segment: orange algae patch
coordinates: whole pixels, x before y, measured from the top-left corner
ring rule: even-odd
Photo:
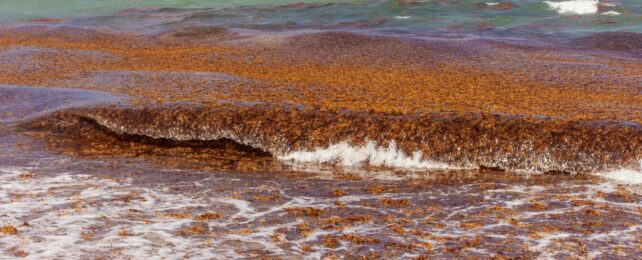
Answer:
[[[196,217],[195,220],[200,221],[204,221],[208,220],[217,219],[223,217],[223,215],[219,213],[210,212],[206,212]]]
[[[536,239],[540,239],[544,237],[547,234],[558,232],[560,229],[554,226],[550,225],[543,225],[532,228],[528,232],[528,236],[531,238]]]
[[[586,215],[595,216],[600,216],[601,214],[600,212],[594,209],[586,209],[583,211]]]
[[[499,206],[494,206],[487,208],[480,211],[480,214],[484,215],[488,215],[492,214],[497,216],[498,218],[500,217],[511,216],[516,214],[518,213],[514,210],[507,208]]]
[[[366,190],[367,192],[373,194],[379,193],[383,193],[387,191],[386,187],[385,187],[381,185],[371,185],[366,188]]]
[[[35,178],[36,175],[34,173],[28,172],[24,172],[20,174],[17,177],[17,178],[22,180],[31,179]]]
[[[274,194],[269,196],[265,195],[256,195],[252,197],[253,202],[254,201],[265,202],[273,201],[277,202],[282,201],[282,199],[278,194]]]
[[[123,195],[119,198],[117,199],[124,202],[128,202],[127,203],[134,200],[142,201],[146,201],[146,198],[142,197],[139,193],[135,192],[130,192],[130,193]]]
[[[170,213],[167,213],[163,214],[165,217],[177,219],[183,219],[192,218],[192,214],[188,213],[174,212]]]
[[[376,238],[363,236],[352,234],[345,234],[340,237],[341,241],[342,240],[348,241],[354,244],[376,244],[380,243],[380,240]]]
[[[415,245],[411,244],[404,243],[392,241],[391,241],[384,243],[384,248],[390,249],[405,250],[407,251],[412,250],[415,248]]]
[[[298,217],[304,216],[313,218],[317,218],[324,214],[326,212],[322,209],[320,209],[309,207],[305,207],[301,208],[285,208],[284,211],[288,213],[290,215]]]
[[[342,190],[340,189],[335,189],[330,192],[330,195],[337,197],[343,196],[347,194]]]
[[[240,229],[234,232],[234,233],[244,235],[246,235],[254,233],[254,230],[247,228],[243,228],[241,229]]]
[[[10,250],[12,255],[16,257],[24,258],[25,257],[29,254],[28,253],[21,249],[17,248],[14,248]]]
[[[17,228],[11,225],[5,225],[1,227],[0,228],[0,233],[4,234],[5,235],[14,235],[18,233],[18,232]]]
[[[527,227],[530,225],[522,223],[521,222],[513,218],[509,218],[506,220],[508,224],[514,227],[520,228]]]
[[[303,238],[307,237],[312,233],[313,229],[309,226],[307,222],[302,222],[296,226],[296,230],[300,233]]]
[[[460,224],[460,228],[467,229],[472,229],[479,228],[483,226],[481,223],[475,222],[468,222]]]
[[[462,241],[462,247],[466,248],[471,247],[478,247],[481,243],[481,238],[480,236],[476,236],[473,238],[462,238],[461,243]]]
[[[122,237],[131,236],[133,235],[131,231],[127,229],[120,229],[117,234]]]
[[[342,230],[348,227],[356,224],[360,224],[370,222],[374,219],[370,216],[362,215],[352,215],[354,216],[342,217],[334,216],[324,219],[318,220],[318,225],[325,229],[329,229]]]
[[[536,202],[530,205],[531,208],[538,210],[543,210],[547,208],[548,206],[544,204]]]
[[[338,247],[338,241],[336,237],[337,236],[329,235],[324,235],[322,241],[323,245],[328,248],[334,248]]]
[[[388,227],[391,230],[395,233],[399,235],[403,235],[406,234],[406,230],[402,227],[399,225],[392,225]]]
[[[306,252],[306,253],[311,252],[313,251],[312,246],[308,244],[305,244],[301,246],[301,251]]]
[[[89,231],[84,231],[80,233],[80,237],[86,240],[90,240],[93,239],[95,234],[93,232]]]
[[[280,242],[281,240],[281,234],[277,233],[275,233],[270,236],[271,240],[271,241],[276,242]]]
[[[333,216],[319,221],[323,224],[335,225],[339,225],[355,223],[360,223],[369,222],[373,220],[374,219],[370,216],[364,215],[351,215],[353,216],[343,217]]]
[[[379,200],[378,200],[381,205],[389,207],[403,207],[407,206],[411,204],[411,201],[408,199],[393,199],[383,198],[379,198]]]
[[[203,225],[193,224],[185,228],[181,229],[179,233],[185,234],[198,235],[204,235],[208,233],[209,233],[208,228],[206,225]],[[250,232],[248,233],[243,233],[246,234],[252,233]]]

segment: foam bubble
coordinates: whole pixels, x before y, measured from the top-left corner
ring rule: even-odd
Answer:
[[[306,163],[336,163],[345,166],[359,166],[364,164],[368,164],[374,166],[383,166],[401,168],[441,169],[453,168],[446,164],[423,160],[421,151],[414,151],[411,156],[406,155],[403,151],[398,150],[394,141],[387,147],[378,146],[374,141],[368,141],[364,146],[353,146],[344,141],[340,143],[334,144],[326,148],[318,148],[313,151],[296,151],[277,157],[282,160]]]
[[[594,14],[598,12],[598,8],[599,2],[598,0],[573,0],[569,1],[556,2],[550,1],[544,1],[550,8],[556,11],[561,14],[575,14],[579,15]]]

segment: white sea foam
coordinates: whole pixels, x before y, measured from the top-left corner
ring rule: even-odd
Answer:
[[[117,258],[188,259],[224,259],[242,257],[240,251],[250,247],[271,252],[277,255],[286,252],[270,238],[277,230],[291,228],[301,223],[300,221],[258,226],[251,225],[267,215],[284,214],[284,208],[314,206],[321,209],[333,203],[333,199],[325,201],[310,197],[296,197],[269,209],[256,210],[248,201],[225,197],[195,196],[171,192],[165,187],[145,188],[132,185],[132,180],[124,179],[113,180],[100,178],[89,175],[63,173],[23,177],[31,168],[0,168],[0,213],[0,225],[11,225],[17,227],[18,235],[0,235],[0,260],[14,248],[24,250],[30,259],[83,258],[107,255]],[[166,216],[166,212],[188,212],[192,209],[209,207],[222,209],[230,206],[234,208],[219,219],[207,220],[209,227],[230,230],[226,233],[218,233],[215,239],[210,239],[180,235],[180,230],[198,221],[191,218],[177,218]],[[299,248],[302,243],[311,243],[332,231],[313,231],[306,237],[291,241]],[[250,225],[252,233],[239,234],[234,232],[240,225]],[[369,230],[352,226],[354,232],[365,232]],[[130,235],[120,234],[126,229]],[[131,196],[123,201],[122,196]]]
[[[291,196],[287,191],[278,190],[283,201],[266,209],[264,203],[259,207],[241,197],[230,197],[215,193],[185,193],[172,191],[169,186],[144,187],[129,179],[104,179],[97,176],[62,173],[19,177],[33,168],[4,168],[0,167],[0,220],[0,225],[9,224],[18,227],[18,234],[5,236],[0,235],[0,260],[10,252],[11,248],[19,248],[28,253],[27,259],[84,258],[110,256],[114,258],[187,259],[218,259],[255,257],[253,249],[262,250],[275,255],[290,254],[308,259],[316,259],[330,252],[343,252],[352,250],[353,246],[339,239],[337,248],[328,249],[318,245],[325,235],[348,234],[370,237],[385,236],[388,227],[377,222],[368,221],[347,225],[339,231],[315,227],[305,236],[286,238],[292,248],[283,248],[271,237],[283,230],[291,230],[307,221],[297,218],[283,218],[286,208],[309,207],[327,210],[323,218],[333,217],[337,200],[347,208],[375,210],[363,202],[375,202],[381,198],[427,201],[448,201],[452,198],[479,197],[478,183],[444,187],[440,185],[410,193],[396,191],[374,194],[351,194],[339,197],[311,197],[304,195]],[[580,189],[571,183],[549,186],[502,184],[497,188],[483,191],[485,199],[463,204],[446,204],[440,209],[431,209],[432,214],[437,213],[447,215],[432,220],[448,228],[427,230],[439,237],[463,238],[478,235],[506,239],[500,235],[509,223],[505,221],[472,229],[461,229],[460,216],[482,216],[478,212],[491,209],[497,206],[516,210],[515,219],[520,222],[536,224],[547,220],[549,215],[582,210],[587,206],[583,204],[532,210],[525,205],[550,198],[555,194],[570,195],[577,199],[605,204],[631,216],[637,216],[638,202],[613,202],[598,196],[598,192],[615,192],[619,186],[611,181],[597,184],[585,185]],[[580,240],[588,243],[589,254],[597,254],[608,249],[594,245],[634,245],[640,225],[632,227],[617,228]],[[195,212],[205,208],[222,213],[223,217],[205,221],[213,232],[203,236],[184,236],[179,232],[189,225],[201,223],[191,218],[175,218],[166,216],[167,212]],[[555,258],[566,238],[575,237],[575,233],[547,234],[541,232],[542,238],[514,236],[548,258]],[[406,209],[382,207],[376,209],[387,215],[403,214]],[[432,245],[436,251],[446,248],[435,240],[417,239]],[[391,240],[401,243],[418,238],[392,236]],[[219,177],[209,176],[200,183],[219,182]],[[284,220],[268,224],[261,224],[260,220],[276,218]],[[371,149],[396,150],[394,146],[383,148],[371,144]],[[256,189],[264,191],[270,190],[263,181]],[[314,252],[303,252],[303,245],[309,246]],[[131,235],[120,235],[121,230],[128,230]],[[250,233],[238,233],[245,226]],[[577,256],[571,250],[562,254]],[[133,193],[127,201],[121,197]],[[481,246],[476,253],[483,253],[485,249]],[[179,185],[192,185],[187,181]]]
[[[277,157],[282,160],[306,163],[336,163],[345,166],[358,166],[366,164],[374,166],[382,166],[402,168],[435,169],[440,169],[453,168],[446,164],[430,161],[422,159],[422,152],[416,151],[409,156],[405,153],[397,148],[394,141],[387,147],[378,146],[374,141],[368,141],[364,146],[354,146],[345,141],[340,143],[334,144],[326,148],[318,148],[313,151],[296,151]]]
[[[398,19],[409,19],[412,17],[408,16],[396,16],[393,18]]]
[[[620,169],[613,171],[600,173],[596,174],[602,177],[620,182],[624,184],[642,184],[642,159],[640,162],[640,168],[636,170],[634,169]]]
[[[176,194],[158,192],[152,189],[132,187],[129,180],[108,180],[80,174],[64,174],[23,179],[19,177],[27,168],[20,169],[0,169],[0,213],[0,223],[18,226],[19,234],[12,236],[0,236],[0,245],[5,248],[0,249],[0,259],[3,259],[4,249],[19,248],[26,251],[29,259],[84,258],[90,252],[95,255],[110,254],[110,250],[118,249],[118,254],[126,258],[130,256],[166,258],[179,258],[189,252],[194,245],[192,240],[175,235],[175,231],[193,221],[189,219],[176,219],[161,216],[164,211],[195,207],[211,206],[196,199]],[[194,256],[204,258],[225,258],[229,252],[198,251]],[[135,209],[140,212],[151,213],[150,223],[144,224],[137,217],[133,217],[131,209]],[[106,224],[106,234],[94,234],[92,238],[88,238],[92,226],[101,226]],[[127,203],[116,199],[131,193],[140,195]],[[119,235],[119,230],[128,229],[134,236]],[[156,244],[168,245],[160,248]]]
[[[561,14],[575,14],[579,15],[594,14],[598,12],[598,8],[599,2],[598,0],[571,0],[569,1],[563,1],[559,2],[551,1],[544,1],[550,8],[556,11]]]
[[[606,12],[601,13],[601,15],[612,16],[617,16],[622,14],[616,11],[608,11]]]

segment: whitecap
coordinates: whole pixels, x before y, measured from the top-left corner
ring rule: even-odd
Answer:
[[[616,11],[608,11],[606,12],[601,13],[601,15],[613,16],[617,16],[622,14]]]
[[[575,14],[579,15],[594,14],[598,12],[598,8],[599,2],[598,0],[572,0],[568,1],[555,2],[551,1],[544,1],[550,8],[556,11],[561,14]]]
[[[604,178],[612,180],[625,184],[629,184],[633,185],[638,184],[642,184],[642,159],[640,162],[640,167],[638,170],[632,169],[628,169],[624,168],[608,172],[598,173],[598,175]]]

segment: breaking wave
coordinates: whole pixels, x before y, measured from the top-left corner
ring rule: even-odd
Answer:
[[[541,172],[604,172],[625,168],[636,169],[642,156],[642,128],[639,124],[616,122],[586,122],[540,117],[476,114],[430,114],[400,115],[370,112],[340,111],[327,111],[309,108],[249,104],[229,105],[212,106],[177,105],[139,108],[112,106],[65,110],[23,125],[27,128],[67,133],[71,136],[77,135],[79,123],[88,122],[118,136],[140,136],[151,140],[188,141],[206,141],[227,140],[268,153],[281,160],[299,162],[327,163],[351,166],[362,165],[408,168],[466,168],[487,167],[499,169]]]

